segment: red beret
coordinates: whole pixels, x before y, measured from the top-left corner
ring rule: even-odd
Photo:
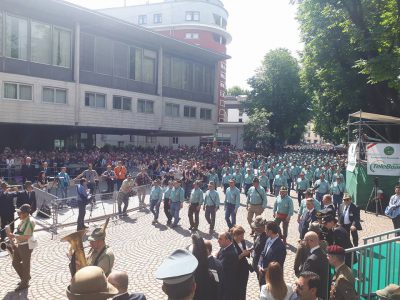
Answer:
[[[331,245],[333,246],[328,246],[327,249],[327,253],[333,255],[340,255],[344,256],[345,254],[345,250],[341,246],[335,245]]]

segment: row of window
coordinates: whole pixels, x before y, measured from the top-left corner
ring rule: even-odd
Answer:
[[[0,53],[2,53],[1,41],[4,41],[4,54],[6,57],[62,67],[71,68],[71,31],[66,29],[39,22],[25,18],[11,15],[0,12]],[[5,17],[5,22],[2,21]]]
[[[154,24],[158,24],[162,23],[162,14],[156,13],[158,14],[153,14],[153,22]],[[148,23],[147,20],[147,15],[139,15],[138,18],[138,24],[140,25],[144,25]]]
[[[33,89],[32,85],[18,83],[4,82],[4,98],[18,100],[33,100]],[[66,104],[67,102],[67,90],[65,89],[52,87],[42,87],[42,101],[47,103]],[[87,92],[85,94],[85,106],[93,108],[106,108],[106,95],[101,93]],[[117,110],[132,111],[132,98],[123,96],[113,95],[112,108]],[[137,111],[141,113],[154,114],[154,101],[141,99],[138,99],[137,104]],[[167,116],[174,117],[180,117],[180,105],[178,104],[167,103],[165,107],[165,112]],[[183,112],[183,116],[189,118],[197,118],[197,108],[192,106],[184,106]],[[200,119],[209,120],[211,119],[211,109],[200,108]]]
[[[212,94],[214,83],[214,75],[212,67],[197,63],[184,59],[165,54],[163,58],[163,82],[164,86],[172,87],[173,88],[194,91],[206,94]]]
[[[165,112],[166,116],[173,117],[180,117],[180,106],[179,104],[167,103],[165,107]],[[183,105],[183,116],[187,118],[197,118],[197,108],[195,107]],[[211,109],[201,108],[200,109],[200,119],[207,120],[211,120],[212,116],[212,112]]]
[[[154,84],[156,80],[157,52],[152,50],[144,49],[118,42],[113,41],[109,39],[85,33],[81,33],[81,69],[87,71],[124,78],[128,78],[134,80]]]
[[[4,48],[4,53],[7,57],[63,67],[71,68],[72,47],[72,31],[21,17],[14,16],[0,12],[0,51]],[[81,37],[80,60],[81,70],[122,78],[125,78],[152,84],[156,84],[157,76],[157,51],[141,48],[82,32]],[[213,91],[214,79],[213,67],[194,62],[169,55],[164,55],[164,86],[212,95]],[[189,38],[198,38],[198,34],[192,33]],[[4,39],[4,47],[1,46]]]
[[[198,11],[186,11],[185,14],[185,20],[188,21],[192,21],[199,22],[200,20],[200,12]],[[214,22],[214,24],[225,29],[226,29],[227,24],[227,20],[224,18],[216,14],[213,14]],[[138,19],[137,21],[139,25],[144,25],[148,24],[148,20],[147,15],[138,15]],[[153,14],[153,24],[161,24],[162,22],[162,14],[158,13],[157,14]]]

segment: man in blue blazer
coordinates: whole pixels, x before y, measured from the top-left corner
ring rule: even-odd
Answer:
[[[281,239],[279,234],[280,230],[278,225],[274,222],[268,222],[266,226],[266,233],[268,238],[265,244],[264,250],[262,251],[261,256],[258,263],[259,281],[260,286],[265,284],[265,273],[268,266],[270,262],[278,262],[281,266],[283,270],[286,256],[286,247]]]

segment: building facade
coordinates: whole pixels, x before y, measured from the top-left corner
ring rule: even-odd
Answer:
[[[323,138],[314,131],[314,126],[315,126],[313,122],[308,122],[310,123],[307,123],[305,132],[303,136],[303,142],[309,144],[323,144],[324,142]]]
[[[165,0],[159,3],[153,3],[124,7],[104,9],[102,12],[132,23],[149,28],[164,35],[207,49],[226,55],[226,45],[230,43],[232,38],[226,29],[227,25],[228,13],[221,0]],[[220,61],[216,68],[216,75],[218,79],[217,88],[217,93],[218,113],[216,117],[216,122],[225,122],[224,98],[226,87],[226,61]]]
[[[92,147],[106,134],[116,135],[143,136],[151,144],[155,136],[163,136],[170,140],[174,136],[186,137],[213,134],[216,127],[219,78],[217,74],[220,63],[228,57],[220,53],[185,43],[150,30],[104,14],[57,0],[1,0],[0,5],[0,74],[1,94],[0,125],[3,135],[0,146],[39,148],[70,147]]]

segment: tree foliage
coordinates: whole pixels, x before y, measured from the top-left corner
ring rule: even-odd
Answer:
[[[249,91],[238,86],[234,86],[232,87],[227,89],[227,90],[226,94],[229,96],[235,96],[248,95],[249,93]]]
[[[261,67],[257,70],[256,75],[249,79],[248,82],[252,89],[245,105],[248,113],[251,116],[257,113],[262,109],[266,109],[270,114],[268,127],[274,139],[275,144],[280,145],[287,143],[295,143],[299,142],[304,131],[305,125],[309,119],[309,108],[310,104],[308,98],[300,85],[300,68],[298,62],[290,53],[287,49],[277,49],[269,51],[265,56]]]
[[[302,0],[299,5],[298,17],[303,41],[305,46],[302,56],[302,83],[306,92],[312,100],[313,118],[316,126],[316,131],[326,139],[339,143],[345,140],[348,114],[359,110],[396,116],[400,115],[399,91],[400,83],[399,79],[400,61],[399,43],[400,23],[400,1],[396,0]],[[398,137],[398,131],[387,128],[385,134],[392,139]]]
[[[267,152],[270,147],[272,139],[272,135],[268,128],[270,115],[267,111],[263,108],[256,111],[249,117],[249,121],[245,124],[243,137],[244,145],[245,149],[250,150],[254,150],[261,149]]]

